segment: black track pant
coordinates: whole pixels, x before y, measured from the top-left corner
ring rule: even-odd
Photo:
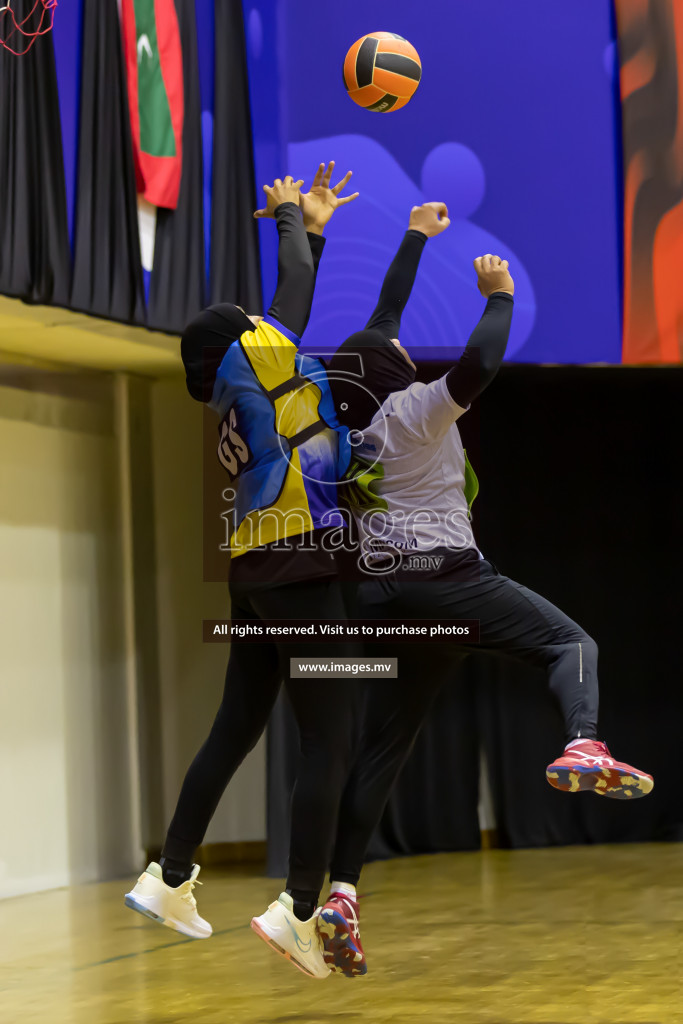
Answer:
[[[357,883],[369,840],[435,695],[446,680],[453,677],[458,655],[477,650],[497,652],[546,670],[548,682],[563,714],[567,741],[579,737],[596,738],[598,708],[597,645],[576,623],[545,599],[501,574],[490,563],[478,559],[475,551],[456,558],[452,552],[446,555],[454,564],[451,571],[425,582],[405,582],[408,572],[360,584],[358,617],[396,619],[479,619],[480,643],[470,648],[460,644],[434,643],[395,646],[391,653],[398,657],[399,680],[372,681],[365,688],[362,733],[355,763],[342,798],[335,848],[331,865],[331,879]]]
[[[323,882],[333,845],[340,797],[349,771],[352,749],[354,688],[335,688],[329,679],[289,679],[289,658],[296,657],[348,656],[347,646],[322,641],[318,643],[234,642],[228,663],[223,698],[210,733],[187,772],[162,854],[175,861],[191,864],[222,795],[234,773],[262,735],[284,678],[300,734],[300,754],[292,799],[289,889],[317,895]],[[281,585],[270,589],[243,584],[231,584],[232,617],[258,621],[270,619],[345,619],[345,613],[338,582],[334,578]]]

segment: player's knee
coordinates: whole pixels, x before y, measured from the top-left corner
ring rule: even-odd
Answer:
[[[580,644],[580,650],[582,659],[587,663],[596,663],[598,658],[598,646],[595,640],[587,634],[583,634],[583,636],[579,642]]]

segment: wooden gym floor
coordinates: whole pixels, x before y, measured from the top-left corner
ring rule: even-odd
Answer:
[[[1,903],[0,1020],[6,1024],[194,1024],[361,1024],[446,1024],[671,1024],[683,1022],[683,844],[552,849],[429,856],[369,865],[363,876],[361,912],[369,972],[366,978],[311,981],[260,943],[247,924],[279,891],[276,883],[249,873],[206,871],[198,909],[212,922],[216,933],[210,940],[194,942],[144,920],[122,906],[126,882],[106,883],[16,898]]]

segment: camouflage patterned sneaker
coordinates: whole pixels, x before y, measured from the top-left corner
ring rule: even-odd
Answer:
[[[359,933],[359,907],[358,902],[338,892],[331,892],[324,906],[320,910],[318,920],[318,930],[323,946],[323,957],[326,964],[333,972],[341,973],[348,977],[361,976],[367,974],[367,965]]]
[[[649,794],[654,786],[653,777],[629,765],[613,759],[604,743],[588,739],[572,741],[565,749],[564,754],[546,768],[547,781],[555,788],[567,792],[592,791],[599,795],[620,799],[635,799]]]

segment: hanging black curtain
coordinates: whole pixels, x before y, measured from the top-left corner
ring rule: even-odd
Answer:
[[[573,796],[552,790],[545,778],[545,767],[564,747],[563,725],[542,672],[478,652],[454,666],[454,677],[435,703],[371,845],[370,857],[476,847],[479,748],[486,754],[498,832],[503,845],[516,847],[579,843],[683,839],[683,799],[678,781],[678,755],[683,746],[680,584],[683,568],[680,528],[683,495],[678,454],[683,446],[683,369],[505,367],[459,426],[482,485],[475,507],[476,536],[485,555],[503,572],[552,600],[591,634],[600,646],[600,734],[616,756],[655,774],[654,793],[636,802],[603,800],[590,794]],[[297,746],[295,724],[280,706],[271,719],[268,754],[269,866],[272,874],[285,874],[287,812]],[[421,380],[436,379],[447,366],[421,367]]]
[[[175,0],[182,47],[184,94],[183,159],[181,184],[177,208],[173,210],[158,208],[153,271],[151,277],[148,307],[148,326],[181,334],[186,324],[205,306],[205,266],[203,216],[203,172],[197,35],[194,0]]]
[[[482,663],[482,728],[489,764],[499,832],[504,843],[514,846],[683,838],[683,800],[678,782],[677,758],[683,743],[683,689],[680,682],[680,582],[682,570],[680,449],[683,444],[683,371],[672,369],[506,367],[480,400],[482,488],[477,513],[480,545],[501,571],[540,592],[582,625],[599,644],[600,734],[619,758],[655,774],[655,789],[648,797],[632,803],[558,793],[546,784],[543,767],[563,749],[563,730],[542,676],[502,661]]]
[[[0,47],[0,292],[35,303],[67,305],[69,296],[70,258],[59,107],[52,36],[48,33],[37,40],[26,54],[17,56]]]
[[[252,148],[252,136],[242,4],[233,0],[215,0],[215,30],[216,52],[214,138],[211,234],[211,265],[209,299],[211,304],[223,301],[235,302],[251,313],[262,312],[261,282],[257,225],[252,215],[256,205]]]
[[[74,265],[71,298],[72,307],[96,315],[128,322],[145,323],[145,303],[137,221],[136,185],[132,156],[127,94],[117,0],[98,0],[84,3],[81,102],[79,140],[77,205],[74,244]]]

